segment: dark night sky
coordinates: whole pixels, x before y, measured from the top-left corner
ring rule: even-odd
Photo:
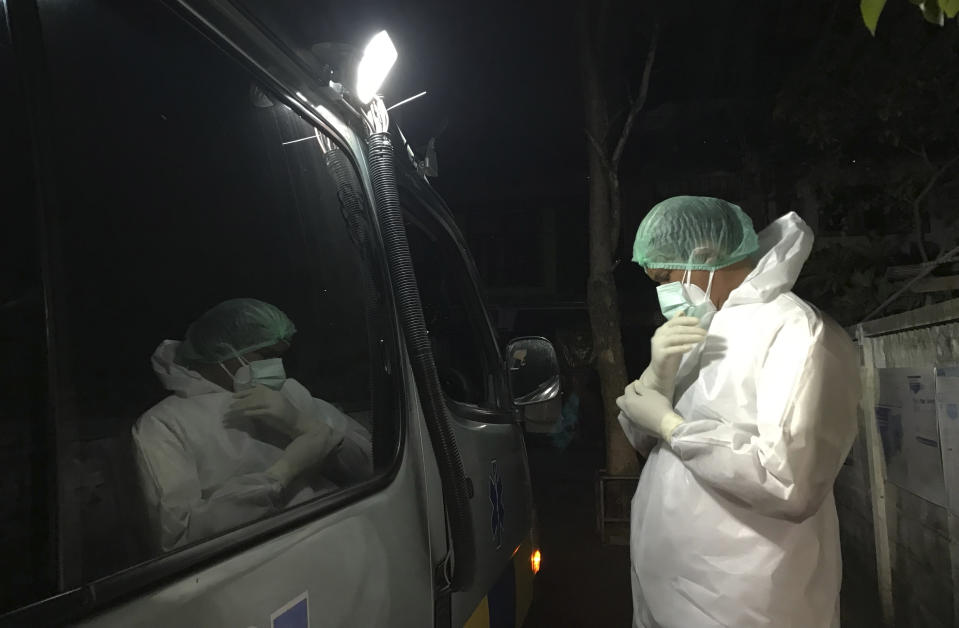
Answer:
[[[388,29],[401,55],[383,90],[388,105],[425,89],[430,95],[396,112],[413,145],[423,145],[448,120],[448,125],[437,142],[441,175],[436,183],[451,202],[481,202],[511,196],[583,194],[585,183],[585,153],[577,49],[576,2],[451,2],[371,1],[316,3],[300,0],[283,3],[248,3],[277,18],[304,48],[318,41],[340,41],[360,47],[375,31]],[[666,18],[647,108],[651,112],[665,102],[695,103],[704,99],[743,99],[774,95],[786,70],[812,44],[828,3],[815,1],[801,6],[794,0],[770,3],[760,0],[729,0],[700,7],[672,8]],[[622,64],[633,72],[635,87],[646,49],[641,41],[624,52]],[[728,121],[717,120],[704,136],[707,159],[711,159],[710,142],[723,142],[730,133]],[[664,146],[644,144],[637,135],[630,148],[651,155]],[[649,16],[634,15],[629,28],[641,33]],[[693,162],[704,157],[693,152],[683,156]],[[611,11],[626,10],[614,1]]]
[[[448,121],[437,142],[441,175],[436,184],[452,203],[494,201],[505,196],[582,195],[585,189],[585,146],[577,50],[576,3],[572,0],[520,2],[363,1],[318,3],[301,0],[276,3],[250,0],[257,14],[272,16],[303,48],[320,41],[338,41],[361,47],[374,32],[386,28],[399,49],[399,60],[383,89],[388,105],[426,89],[429,95],[395,113],[413,145],[421,146]],[[826,2],[806,3],[800,12],[796,0],[771,3],[760,0],[730,0],[701,7],[671,8],[664,27],[647,108],[651,113],[664,102],[694,103],[704,99],[737,99],[773,96],[785,71],[812,43]],[[641,43],[624,52],[622,63],[633,72],[636,86],[646,48]],[[731,132],[720,119],[705,133],[706,155],[711,155],[709,141],[722,143]],[[652,156],[664,146],[644,144],[638,134],[630,148]],[[639,34],[649,17],[640,14],[626,18]],[[613,2],[611,12],[633,10]],[[691,161],[703,158],[694,152],[683,156]]]
[[[586,274],[586,150],[578,52],[577,6],[574,0],[481,3],[367,0],[327,2],[246,0],[257,14],[304,50],[321,41],[343,42],[360,48],[380,28],[390,31],[400,56],[383,89],[387,105],[427,89],[429,95],[393,113],[414,147],[421,149],[436,132],[440,176],[433,181],[459,218],[466,217],[467,236],[478,259],[482,259],[483,238],[500,238],[525,210],[553,209],[564,233],[557,234],[558,274],[568,286],[559,298],[583,298]],[[647,104],[628,146],[620,174],[624,191],[624,236],[620,254],[627,255],[629,234],[649,208],[666,194],[688,193],[687,182],[718,173],[733,178],[745,172],[747,146],[764,160],[757,167],[764,177],[779,176],[771,158],[786,156],[785,177],[801,176],[816,153],[794,138],[782,144],[782,124],[773,116],[781,89],[799,74],[819,71],[809,62],[837,13],[850,49],[877,52],[876,43],[861,24],[855,3],[839,4],[825,0],[724,0],[715,3],[679,4],[610,2],[610,10],[625,33],[626,48],[614,54],[613,65],[622,77],[610,83],[610,109],[625,108],[626,77],[635,91],[645,58],[650,6],[661,15],[662,31]],[[641,272],[630,264],[620,264],[616,279],[629,291],[650,292]],[[913,7],[890,4],[880,35],[898,18],[916,18]],[[763,198],[737,198],[734,191],[729,199],[764,213]],[[477,222],[488,222],[484,234],[469,233]],[[781,213],[794,208],[788,197],[776,210]],[[843,99],[835,90],[827,90],[820,98]],[[775,188],[789,194],[792,179]],[[655,299],[637,306],[655,310]],[[873,131],[868,131],[868,145],[876,144]],[[769,216],[759,216],[759,228]],[[864,112],[874,105],[860,103]]]
[[[263,9],[285,22],[294,15],[300,43],[334,40],[360,46],[380,28],[388,29],[401,55],[383,89],[387,105],[427,89],[430,95],[397,111],[396,115],[413,145],[423,145],[448,121],[437,142],[441,176],[436,182],[450,202],[495,199],[504,194],[522,193],[519,188],[548,186],[557,194],[561,186],[574,193],[583,183],[584,162],[579,79],[571,8],[563,9],[563,3],[527,2],[328,2],[323,18],[319,18],[314,4],[301,1]]]

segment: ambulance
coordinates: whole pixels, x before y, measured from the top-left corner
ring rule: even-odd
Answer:
[[[387,32],[345,47],[302,41],[278,26],[274,3],[239,0],[1,0],[0,5],[0,143],[5,183],[0,273],[0,556],[0,626],[227,627],[237,628],[522,626],[540,562],[523,425],[525,412],[540,412],[560,395],[557,354],[543,337],[522,337],[498,347],[464,237],[426,176],[430,166],[410,148],[378,92],[399,55]],[[296,325],[282,357],[286,377],[318,405],[354,427],[364,472],[338,474],[317,461],[323,487],[258,503],[255,517],[244,504],[259,498],[254,478],[264,476],[246,449],[252,440],[283,453],[294,443],[239,429],[222,417],[235,392],[181,360],[178,348],[205,311],[235,299],[269,304]],[[173,418],[162,438],[145,443],[136,428],[160,407],[185,407],[202,394],[207,414]]]

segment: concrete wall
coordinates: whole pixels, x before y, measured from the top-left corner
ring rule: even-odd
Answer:
[[[844,564],[844,626],[884,626],[948,628],[959,625],[959,521],[944,509],[886,481],[882,449],[875,420],[878,368],[952,366],[959,365],[959,299],[868,323],[854,330],[862,351],[863,400],[860,405],[860,434],[849,460],[838,478],[835,490],[840,519]]]

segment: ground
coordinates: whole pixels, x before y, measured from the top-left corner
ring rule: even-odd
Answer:
[[[563,453],[543,448],[530,448],[529,454],[543,556],[542,568],[535,582],[534,597],[524,628],[628,628],[631,624],[631,605],[628,548],[624,546],[605,546],[601,544],[596,527],[595,492],[596,470],[603,466],[603,448],[575,443]]]

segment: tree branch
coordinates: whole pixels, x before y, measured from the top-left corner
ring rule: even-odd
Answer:
[[[617,144],[610,160],[612,168],[618,169],[619,163],[638,115],[642,111],[648,96],[650,78],[655,59],[658,44],[659,32],[659,25],[655,24],[641,81],[640,91],[636,99],[631,103],[631,107]]]
[[[618,121],[622,118],[628,113],[629,109],[630,108],[626,107],[618,110],[610,116],[608,122],[608,126],[607,133],[606,137],[602,138],[603,143],[607,142],[609,138],[609,131],[614,128]]]
[[[923,162],[931,167],[933,167],[928,157],[926,150],[925,145],[921,145],[920,149],[915,149],[908,146],[903,146],[903,149],[912,154],[918,157],[923,160]]]
[[[929,260],[923,239],[921,204],[923,200],[929,193],[943,174],[955,163],[959,160],[959,154],[951,159],[942,166],[934,173],[918,196],[912,201],[912,206],[915,234],[918,248],[923,262],[928,262]],[[925,156],[925,151],[923,148],[923,156]]]
[[[658,44],[659,32],[659,25],[655,24],[651,38],[641,81],[640,90],[635,100],[631,99],[631,94],[626,94],[630,99],[630,108],[618,141],[610,159],[601,153],[602,162],[607,174],[610,193],[610,244],[613,251],[617,251],[621,227],[622,202],[620,184],[618,173],[620,162],[634,125],[647,100],[651,74],[655,59]],[[594,146],[599,150],[599,143],[594,141]]]
[[[589,130],[585,130],[585,133],[589,141],[599,158],[603,167],[607,172],[611,171],[612,166],[606,154],[606,150],[598,140],[591,134]]]
[[[942,175],[955,163],[959,160],[959,155],[955,156],[938,169],[916,199],[916,202],[921,202],[924,198],[933,188]]]
[[[608,170],[608,176],[610,195],[610,250],[615,252],[619,250],[618,244],[621,227],[622,201],[619,178],[616,170]]]

